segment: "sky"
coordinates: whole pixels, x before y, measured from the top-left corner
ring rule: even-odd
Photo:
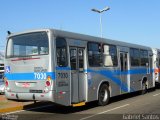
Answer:
[[[11,31],[12,33],[21,32],[27,30],[37,29],[44,28],[51,28],[63,30],[68,31],[100,37],[101,34],[100,29],[100,14],[92,11],[91,12],[91,8],[102,9],[107,6],[111,7],[109,11],[103,12],[102,17],[102,27],[103,31],[102,33],[104,38],[107,38],[126,42],[148,46],[155,48],[160,48],[160,0],[1,0],[0,3],[0,51],[4,51],[6,43],[7,31]]]

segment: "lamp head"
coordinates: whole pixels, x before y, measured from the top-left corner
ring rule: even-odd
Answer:
[[[100,13],[101,11],[93,8],[92,10],[91,8],[92,11]]]
[[[106,6],[102,11],[101,9],[102,13],[104,11],[110,10],[110,7]]]

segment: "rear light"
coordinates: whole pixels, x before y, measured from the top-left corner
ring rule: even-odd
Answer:
[[[9,84],[8,81],[5,81],[5,85],[7,88]]]
[[[46,85],[47,87],[51,85],[50,81],[46,81]]]
[[[51,86],[51,78],[52,80],[51,76],[47,76],[46,83],[47,88],[49,86]]]

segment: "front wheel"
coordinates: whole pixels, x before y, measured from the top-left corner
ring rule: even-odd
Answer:
[[[98,104],[102,106],[107,105],[109,101],[110,97],[110,92],[108,86],[106,84],[102,84],[99,90],[98,97]]]

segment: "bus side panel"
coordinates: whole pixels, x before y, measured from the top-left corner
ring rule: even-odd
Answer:
[[[131,79],[130,77],[131,81],[131,84],[130,82],[131,88],[131,92],[133,92],[141,90],[141,85],[143,77],[146,77],[146,73],[141,73],[139,72],[142,71],[142,68],[138,67],[131,67],[131,73],[130,71],[131,76],[130,74]],[[144,71],[144,72],[147,70],[143,69]]]
[[[55,103],[63,105],[68,106],[71,104],[70,95],[70,70],[67,70],[67,68],[63,68],[57,67],[56,70],[57,68],[56,73],[56,86],[55,84],[56,88],[56,92],[54,98],[55,96]]]
[[[120,77],[116,75],[116,71],[115,73],[116,70],[105,68],[107,69],[101,68],[103,69],[97,68],[89,68],[88,77],[88,101],[90,101],[97,100],[98,92],[99,89],[101,84],[104,82],[108,82],[109,84],[110,89],[111,97],[114,96],[119,95],[120,93],[121,86],[120,86],[121,84]]]
[[[152,88],[155,87],[155,81],[154,83],[155,80],[153,78],[154,73],[153,64],[152,65],[153,61],[153,57],[151,55],[149,58],[149,67],[147,76],[148,80],[148,88]],[[151,53],[150,52],[150,54],[151,54]]]

